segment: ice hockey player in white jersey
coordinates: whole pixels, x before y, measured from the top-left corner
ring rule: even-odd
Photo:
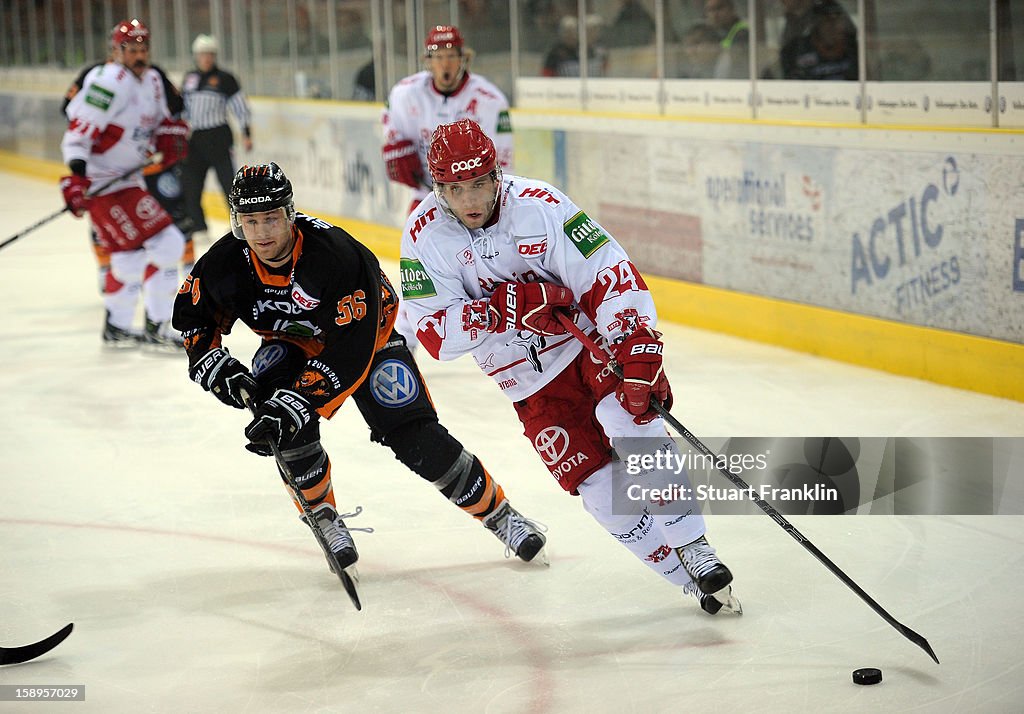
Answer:
[[[697,598],[706,613],[742,612],[730,586],[733,576],[704,538],[705,520],[693,499],[675,501],[669,513],[643,503],[627,509],[621,463],[612,458],[636,439],[649,438],[674,451],[663,420],[650,403],[653,396],[670,409],[673,397],[662,367],[662,346],[654,303],[643,278],[622,248],[605,230],[559,190],[545,182],[504,174],[498,164],[496,147],[476,123],[464,120],[437,127],[427,155],[434,189],[407,221],[402,238],[402,292],[419,341],[435,359],[450,360],[469,353],[512,401],[528,438],[561,488],[580,497],[587,511],[615,538],[662,577]],[[557,310],[568,311],[582,330],[611,350],[625,377],[621,381],[587,353],[556,319]]]
[[[430,192],[432,182],[427,164],[427,153],[433,132],[439,125],[465,118],[472,119],[490,136],[496,147],[498,164],[505,170],[512,171],[514,145],[507,98],[491,81],[468,70],[473,54],[472,48],[467,48],[457,26],[439,25],[432,28],[426,37],[424,60],[428,68],[399,81],[392,89],[382,117],[385,142],[383,156],[389,179],[412,188],[412,198],[408,210],[410,214]],[[416,340],[403,303],[400,307],[396,328],[415,352]]]
[[[389,179],[414,189],[410,212],[430,193],[431,181],[426,158],[431,136],[438,125],[466,118],[472,119],[490,136],[496,147],[498,164],[506,171],[512,171],[513,143],[508,100],[498,87],[481,75],[470,72],[468,68],[473,54],[456,27],[437,25],[426,36],[424,60],[428,68],[401,80],[392,89],[382,116],[384,136],[383,156]]]
[[[179,279],[178,270],[186,238],[154,196],[147,192],[141,170],[127,175],[96,196],[89,195],[90,185],[105,183],[141,166],[154,149],[163,155],[162,164],[168,167],[186,155],[188,126],[180,120],[172,119],[162,77],[149,63],[149,31],[140,21],[120,21],[111,32],[112,60],[91,70],[67,107],[68,126],[60,148],[71,173],[59,180],[63,196],[70,211],[79,218],[88,212],[104,248],[111,254],[110,270],[119,287],[104,294],[107,318],[103,333],[104,344],[117,347],[134,347],[140,343],[177,352],[182,341],[169,324]],[[132,328],[139,293],[143,294],[146,322],[142,332]]]

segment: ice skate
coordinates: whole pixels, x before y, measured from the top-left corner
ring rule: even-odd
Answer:
[[[355,564],[358,559],[358,555],[353,537],[340,516],[332,505],[328,503],[321,503],[313,509],[314,516],[323,534],[330,552],[325,553],[331,572],[337,574],[340,570],[344,570]]]
[[[717,557],[714,550],[707,542],[704,535],[689,544],[675,549],[685,569],[700,591],[707,595],[717,593],[729,586],[733,579],[731,572]]]
[[[524,517],[505,500],[497,509],[483,520],[483,525],[492,532],[505,544],[507,558],[513,551],[522,561],[529,562],[540,554],[539,562],[548,565],[547,555],[543,551],[547,539],[543,534],[547,527]]]
[[[102,340],[105,347],[116,349],[131,349],[139,347],[142,335],[135,331],[122,329],[111,324],[108,311],[102,334]]]
[[[169,320],[162,322],[155,322],[147,316],[145,330],[141,338],[142,342],[149,350],[170,353],[176,353],[184,349],[184,342],[179,332],[172,327]]]
[[[742,605],[733,593],[730,585],[713,594],[706,594],[700,591],[695,583],[692,581],[683,587],[684,595],[691,595],[697,598],[702,610],[711,615],[715,615],[721,612],[739,615],[743,614]]]

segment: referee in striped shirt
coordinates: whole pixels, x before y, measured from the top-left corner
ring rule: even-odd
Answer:
[[[188,155],[184,163],[182,177],[185,207],[195,226],[193,237],[200,239],[207,239],[207,227],[201,203],[203,188],[208,170],[213,167],[225,196],[230,192],[235,170],[232,153],[233,134],[227,120],[228,107],[233,112],[242,131],[244,148],[248,153],[252,150],[251,127],[251,112],[246,98],[236,77],[216,66],[218,46],[215,38],[209,35],[199,34],[191,46],[197,67],[185,75],[182,86],[185,107],[184,115],[191,127]]]

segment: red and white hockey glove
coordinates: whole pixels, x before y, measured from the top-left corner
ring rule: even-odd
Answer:
[[[489,299],[487,305],[488,319],[486,328],[488,332],[504,332],[508,330],[524,330],[543,335],[558,335],[566,332],[554,313],[558,310],[570,310],[573,302],[573,294],[568,288],[550,283],[539,282],[525,283],[500,283]]]
[[[382,152],[389,179],[396,182],[401,183],[415,189],[421,187],[422,181],[422,168],[416,147],[411,140],[402,140],[384,146]]]
[[[88,212],[90,201],[87,191],[91,183],[89,178],[73,174],[61,178],[59,184],[66,205],[74,216],[81,217]]]
[[[670,409],[673,401],[670,387],[663,370],[663,343],[659,340],[662,334],[647,327],[641,327],[628,336],[624,341],[612,346],[614,357],[622,369],[623,379],[616,389],[616,397],[626,410],[632,415],[636,424],[646,424],[657,417],[658,413],[651,405],[652,397],[656,398],[666,410]]]
[[[162,167],[167,168],[186,158],[188,151],[188,144],[189,126],[185,121],[178,119],[165,119],[156,128],[153,135],[155,151],[162,154]]]

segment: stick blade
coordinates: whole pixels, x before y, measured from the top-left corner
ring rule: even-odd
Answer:
[[[0,647],[0,665],[19,664],[40,657],[54,648],[70,635],[73,629],[73,623],[69,623],[62,629],[50,636],[38,642],[28,645],[10,648]]]
[[[940,664],[939,660],[931,646],[924,637],[905,625],[900,624],[898,629],[904,636],[923,650],[934,660],[936,664]]]

